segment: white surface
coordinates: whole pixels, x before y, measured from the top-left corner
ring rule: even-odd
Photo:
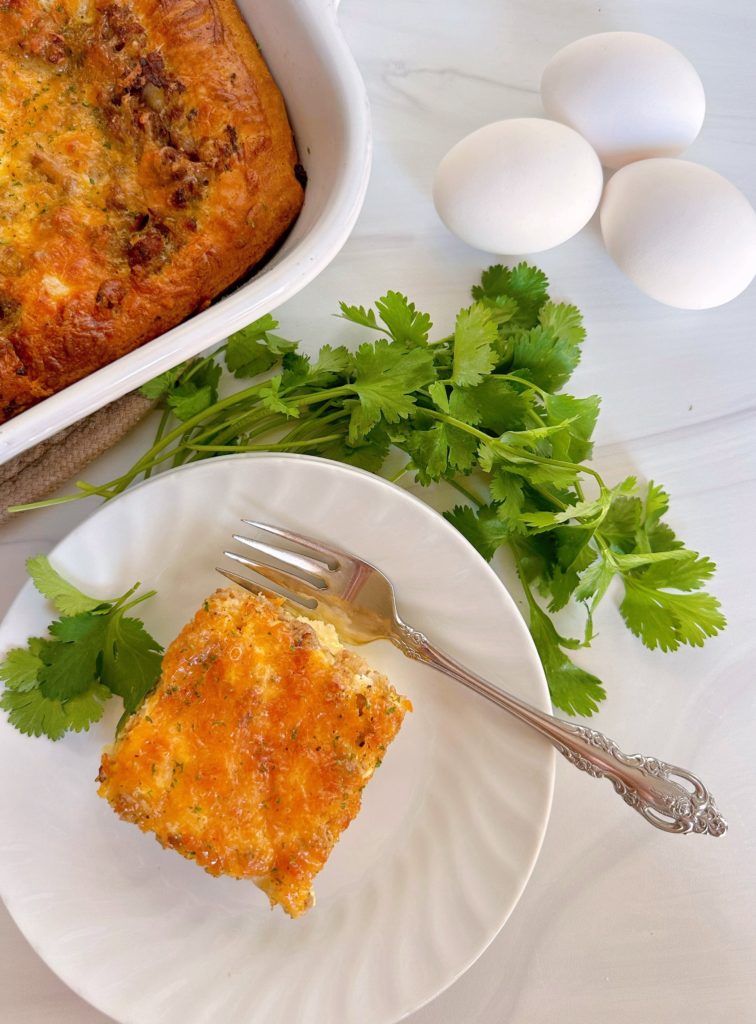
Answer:
[[[112,741],[117,708],[89,731],[58,744],[28,739],[0,720],[0,817],[10,834],[0,841],[0,893],[32,945],[72,988],[125,1024],[266,1024],[273,1019],[321,1024],[324,1005],[333,1019],[356,1024],[391,1024],[445,989],[486,947],[508,916],[528,879],[545,832],[554,776],[554,748],[499,710],[382,642],[364,650],[372,666],[388,675],[415,706],[366,792],[361,813],[340,841],[315,885],[316,907],[294,923],[249,883],[212,878],[115,816],[97,795],[94,780],[103,746]],[[161,597],[139,609],[148,631],[167,646],[208,595],[224,583],[213,569],[245,516],[321,537],[360,554],[386,572],[396,588],[398,606],[406,622],[442,640],[446,650],[486,678],[513,680],[516,694],[547,710],[547,688],[533,643],[516,607],[497,577],[456,530],[425,504],[377,477],[339,464],[299,456],[264,454],[206,462],[153,479],[89,518],[54,550],[50,559],[63,575],[98,597],[118,596],[140,579]],[[50,605],[28,584],[0,628],[0,651],[42,634],[50,620]],[[96,566],[84,568],[90,551],[100,552]]]
[[[726,840],[667,836],[651,829],[620,802],[607,784],[593,781],[559,760],[554,806],[542,853],[522,899],[506,926],[481,959],[448,992],[410,1018],[412,1024],[647,1024],[744,1024],[756,1020],[756,914],[756,828],[753,753],[756,730],[756,570],[751,525],[756,498],[755,287],[725,307],[702,313],[677,312],[639,294],[603,251],[595,218],[584,233],[537,260],[551,276],[555,296],[575,302],[585,311],[589,333],[573,389],[604,396],[595,462],[614,481],[633,471],[665,483],[673,493],[671,520],[685,539],[719,561],[714,586],[731,620],[727,632],[704,648],[670,655],[648,652],[624,629],[610,598],[597,623],[600,636],[580,661],[606,680],[609,697],[595,723],[627,748],[666,756],[699,772],[713,789],[732,826]],[[401,288],[431,312],[442,334],[487,259],[450,236],[431,207],[430,186],[437,162],[457,139],[501,117],[539,115],[538,84],[545,63],[561,46],[590,32],[626,29],[657,34],[682,50],[701,73],[708,99],[707,122],[686,157],[715,168],[756,201],[756,67],[753,60],[756,12],[748,0],[582,3],[575,0],[381,0],[343,0],[338,15],[367,83],[373,106],[375,153],[372,181],[357,229],[336,261],[314,283],[281,310],[282,332],[317,343],[356,339],[349,326],[331,318],[339,299],[369,303],[389,288]],[[6,917],[0,928],[0,1019],[9,1024],[104,1024],[105,1018],[79,1000],[45,967]],[[25,580],[23,560],[54,543],[92,509],[84,503],[35,515],[0,530],[3,602],[8,603]],[[154,429],[152,424],[93,466],[88,477],[103,481],[124,470]]]
[[[748,287],[756,274],[756,213],[743,193],[720,174],[700,164],[681,159],[655,158],[634,163],[616,172],[606,186],[600,209],[600,224],[606,248],[615,262],[645,294],[674,307],[690,310],[710,309],[731,301]]]
[[[619,168],[632,161],[652,157],[677,156],[691,144],[700,132],[705,114],[705,96],[700,77],[684,55],[664,41],[642,33],[628,32],[611,32],[589,35],[560,50],[548,63],[541,80],[541,98],[547,115],[574,128],[590,142],[606,167]]]
[[[440,163],[433,184],[434,203],[442,220],[460,239],[483,251],[498,254],[522,254],[539,253],[565,242],[586,225],[596,210],[603,189],[603,172],[595,152],[582,136],[566,125],[544,118],[513,118],[489,124],[468,135],[453,147]]]
[[[279,251],[259,273],[218,302],[140,348],[56,394],[0,426],[0,459],[1,463],[223,338],[281,304],[308,284],[340,250],[357,218],[368,182],[371,154],[371,132],[365,87],[336,22],[331,0],[237,0],[284,94],[301,161],[309,177],[303,209]]]

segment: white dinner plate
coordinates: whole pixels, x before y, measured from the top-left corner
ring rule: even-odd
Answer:
[[[554,757],[550,746],[483,699],[426,667],[406,659],[386,641],[361,650],[415,705],[366,792],[362,811],[341,839],[315,885],[317,904],[305,917],[292,922],[249,882],[213,878],[117,816],[95,793],[101,746],[112,740],[118,707],[86,734],[67,736],[57,743],[20,735],[0,714],[0,889],[12,915],[36,951],[70,987],[105,1013],[126,1024],[388,1024],[409,1014],[453,982],[483,951],[509,916],[532,870],[544,834],[552,796]],[[514,603],[494,573],[454,528],[421,501],[377,477],[324,459],[264,454],[212,460],[156,477],[99,509],[51,552],[51,561],[65,576],[96,596],[116,596],[138,579],[159,593],[138,609],[149,630],[166,645],[221,579],[213,570],[242,516],[266,520],[331,540],[375,563],[394,581],[403,617],[476,671],[548,710],[547,688],[532,642]],[[44,631],[54,611],[27,582],[0,628],[0,652]]]

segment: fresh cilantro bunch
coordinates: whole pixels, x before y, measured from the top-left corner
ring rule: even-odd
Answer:
[[[11,649],[0,664],[0,678],[5,684],[0,706],[7,711],[10,723],[23,733],[57,740],[67,731],[85,731],[102,717],[105,703],[113,694],[122,697],[124,712],[122,721],[137,709],[146,694],[157,683],[163,650],[146,631],[141,620],[125,615],[131,608],[154,595],[152,591],[129,600],[138,588],[138,583],[119,598],[107,601],[86,596],[54,570],[45,556],[28,559],[27,568],[36,588],[51,601],[61,617],[49,625],[49,637],[31,637],[25,646]]]
[[[445,481],[464,495],[466,501],[448,513],[447,517],[489,561],[501,546],[513,556],[529,608],[530,629],[544,666],[554,704],[568,713],[591,715],[606,694],[599,680],[573,663],[569,652],[591,643],[593,613],[615,579],[625,591],[619,609],[629,629],[649,647],[671,651],[683,644],[698,646],[726,625],[717,600],[702,589],[716,568],[710,560],[686,549],[663,520],[668,508],[668,495],[652,482],[642,493],[633,477],[610,487],[589,462],[600,401],[597,396],[579,398],[561,392],[579,361],[585,333],[580,312],[572,305],[550,301],[546,275],[523,263],[513,268],[490,266],[472,292],[473,303],[458,313],[453,333],[431,341],[431,319],[398,292],[388,292],[370,309],[342,304],[339,315],[374,336],[355,350],[323,345],[314,361],[297,351],[297,345],[274,334],[278,323],[268,315],[230,337],[213,355],[192,360],[149,383],[142,391],[162,403],[163,413],[153,446],[122,476],[100,487],[78,483],[79,494],[58,501],[94,494],[109,499],[158,466],[181,464],[225,453],[259,451],[302,451],[380,472],[393,445],[407,455],[398,477],[411,472],[423,486]],[[575,601],[586,609],[586,629],[581,639],[562,637],[551,616]],[[224,398],[218,397],[222,360],[237,380],[258,379]]]

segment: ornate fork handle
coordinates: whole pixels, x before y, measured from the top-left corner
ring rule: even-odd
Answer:
[[[723,836],[727,830],[727,824],[716,807],[714,799],[702,782],[687,770],[670,765],[656,758],[622,752],[614,741],[597,731],[581,725],[566,722],[538,710],[466,669],[452,658],[434,647],[424,635],[398,620],[392,640],[404,654],[442,671],[509,712],[547,738],[572,765],[596,778],[607,778],[624,801],[655,827],[670,833],[695,833]],[[689,783],[690,788],[686,788],[674,779]]]

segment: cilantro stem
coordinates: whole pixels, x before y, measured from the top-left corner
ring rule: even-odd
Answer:
[[[396,472],[387,478],[389,482],[394,483],[398,482],[403,476],[413,468],[413,464],[411,460],[406,463]]]
[[[484,507],[485,502],[479,498],[456,479],[449,479],[447,482],[456,490],[469,500],[472,503],[479,508]]]
[[[334,422],[349,415],[348,411],[342,408],[335,411],[325,416],[321,416],[314,414],[308,418],[304,418],[297,422],[288,433],[281,438],[281,443],[287,443],[299,437],[303,434],[314,429],[319,429],[322,425]]]
[[[511,373],[498,373],[494,372],[490,376],[500,379],[505,379],[522,385],[530,391],[536,392],[544,399],[549,397],[549,393],[535,384],[531,381],[520,377]]]
[[[531,587],[526,575],[518,545],[513,543],[511,547],[514,559],[516,571],[524,592],[528,605],[531,610],[537,606]]]
[[[153,441],[153,445],[159,443],[163,435],[171,414],[171,409],[167,405],[163,410],[155,436]],[[151,475],[153,467],[151,465],[144,474],[146,480]]]
[[[280,418],[278,413],[272,413],[266,409],[258,407],[254,407],[224,420],[195,435],[192,440],[196,442],[200,442],[212,437],[219,443],[223,443],[235,435],[248,432],[247,428],[257,424],[260,433],[271,429],[266,421],[276,422]],[[192,432],[187,430],[187,434]]]
[[[312,439],[282,443],[270,443],[255,445],[206,445],[187,443],[185,447],[194,451],[224,453],[233,453],[267,451],[287,451],[293,449],[302,449],[315,447],[341,438],[342,434],[332,434]]]
[[[8,507],[8,512],[12,514],[27,511],[35,510],[75,501],[87,496],[80,493],[45,499],[38,501],[13,505]]]
[[[150,465],[155,455],[161,452],[174,441],[179,439],[186,431],[206,420],[209,416],[239,403],[247,398],[258,395],[265,385],[264,381],[220,400],[176,427],[150,449],[147,453],[134,463],[130,470],[119,479],[113,494],[120,493],[139,475]]]
[[[118,609],[122,614],[131,608],[135,608],[137,604],[141,604],[142,601],[148,601],[158,593],[157,590],[149,590],[141,594],[132,601],[130,601],[126,604],[121,605]],[[135,588],[131,589],[130,593],[133,593]],[[137,582],[136,587],[142,586]]]
[[[110,611],[114,611],[120,609],[121,607],[127,600],[142,584],[138,581],[122,595],[110,603],[111,603],[111,607]]]

